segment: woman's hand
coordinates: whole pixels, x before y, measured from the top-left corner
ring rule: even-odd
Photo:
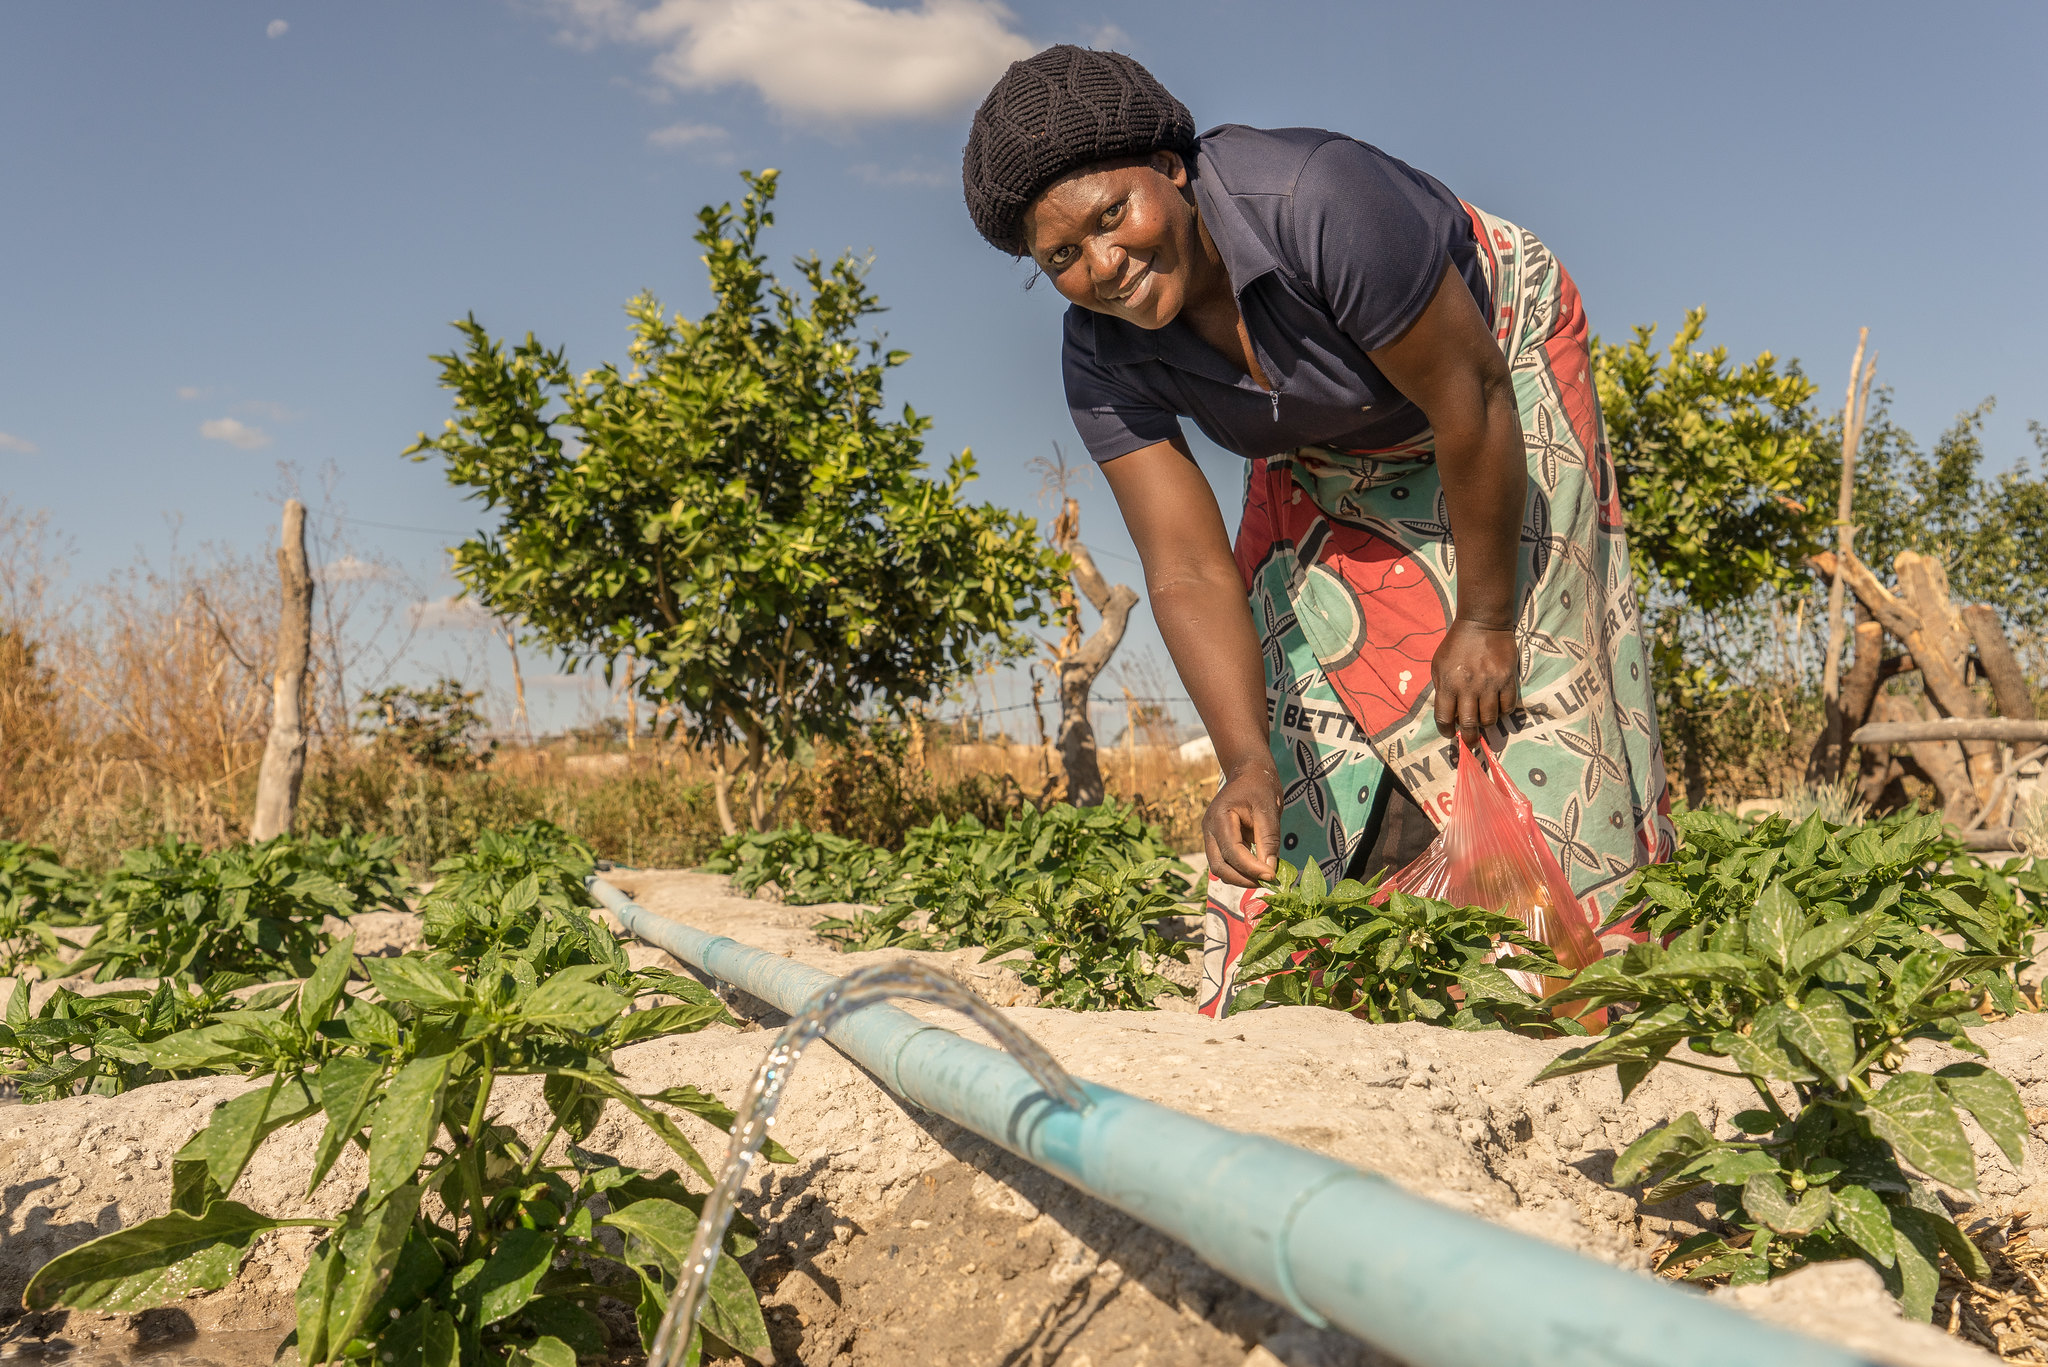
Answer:
[[[1459,618],[1451,625],[1432,660],[1436,723],[1444,737],[1459,731],[1469,743],[1476,743],[1481,732],[1490,728],[1519,705],[1519,650],[1515,628],[1482,625]]]
[[[1245,765],[1229,778],[1205,811],[1203,828],[1210,873],[1225,883],[1250,888],[1274,874],[1278,849],[1281,786],[1278,774],[1269,760]]]

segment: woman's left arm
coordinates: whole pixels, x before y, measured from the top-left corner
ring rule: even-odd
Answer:
[[[1369,356],[1396,388],[1423,410],[1431,426],[1457,561],[1457,598],[1452,622],[1433,659],[1436,721],[1443,735],[1459,730],[1471,741],[1519,704],[1519,655],[1516,632],[1519,544],[1526,500],[1527,470],[1519,412],[1507,363],[1460,274],[1447,262],[1429,305],[1404,334]]]

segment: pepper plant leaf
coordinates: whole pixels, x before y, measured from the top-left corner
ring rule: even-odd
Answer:
[[[279,1223],[238,1202],[217,1200],[199,1217],[176,1211],[97,1238],[60,1254],[38,1270],[23,1292],[23,1303],[34,1310],[63,1306],[107,1313],[131,1313],[167,1304],[192,1292],[218,1290],[234,1278],[257,1236]]]
[[[392,1191],[378,1207],[349,1211],[340,1230],[329,1238],[338,1244],[341,1266],[326,1308],[325,1341],[331,1345],[345,1345],[354,1337],[390,1281],[401,1246],[405,1243],[420,1202],[421,1188],[408,1182]]]
[[[1867,1102],[1864,1111],[1875,1134],[1890,1144],[1901,1157],[1935,1179],[1972,1193],[1977,1186],[1974,1153],[1955,1113],[1954,1103],[1929,1074],[1908,1072],[1891,1077]]]
[[[2016,1087],[2009,1079],[1980,1063],[1964,1062],[1943,1067],[1933,1075],[1942,1091],[1958,1106],[1968,1111],[2016,1170],[2024,1160],[2024,1142],[2029,1129],[2026,1111]]]
[[[1796,942],[1803,929],[1804,916],[1798,901],[1779,879],[1769,884],[1758,898],[1747,922],[1750,945],[1780,969],[1787,968],[1792,959]]]
[[[411,1060],[394,1076],[372,1116],[366,1201],[373,1206],[412,1180],[439,1126],[451,1055],[441,1054]]]
[[[467,993],[462,983],[444,968],[424,958],[401,956],[394,958],[369,958],[362,961],[363,967],[372,984],[385,999],[427,1008],[457,1006],[466,999]]]
[[[313,975],[300,988],[297,1009],[299,1019],[304,1030],[311,1031],[326,1021],[343,994],[350,973],[354,965],[353,953],[354,933],[339,937],[317,962]]]
[[[1856,1184],[1845,1184],[1832,1189],[1831,1222],[1850,1240],[1886,1268],[1894,1266],[1896,1258],[1896,1237],[1887,1208],[1879,1196],[1867,1188]]]
[[[321,1183],[350,1140],[359,1132],[362,1119],[384,1074],[383,1066],[358,1056],[342,1055],[330,1059],[315,1077],[322,1108],[329,1117],[316,1149],[314,1162],[307,1189],[309,1196]]]

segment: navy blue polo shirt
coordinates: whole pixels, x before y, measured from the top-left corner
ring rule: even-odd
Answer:
[[[1389,382],[1366,354],[1397,339],[1427,307],[1447,257],[1466,281],[1485,318],[1492,307],[1467,211],[1444,184],[1369,145],[1326,130],[1223,126],[1202,135],[1192,167],[1196,204],[1224,262],[1261,368],[1275,387],[1267,391],[1177,319],[1155,332],[1072,305],[1065,316],[1063,366],[1068,402],[1078,431],[1092,458],[1101,463],[1180,434],[1180,417],[1189,417],[1218,445],[1251,459],[1311,444],[1339,450],[1385,449],[1415,437],[1427,428],[1427,417]]]

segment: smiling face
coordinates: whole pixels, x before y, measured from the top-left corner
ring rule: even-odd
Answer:
[[[1198,291],[1207,263],[1185,164],[1177,154],[1161,150],[1146,157],[1096,163],[1068,174],[1044,190],[1025,211],[1022,230],[1032,257],[1063,296],[1078,305],[1153,331],[1170,323]]]

